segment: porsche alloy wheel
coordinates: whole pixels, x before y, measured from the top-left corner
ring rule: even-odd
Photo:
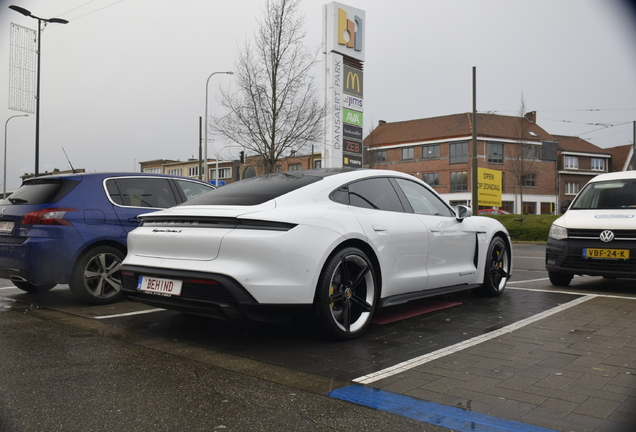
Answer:
[[[356,248],[349,247],[339,251],[328,260],[320,276],[317,293],[317,304],[322,326],[327,333],[339,339],[351,339],[360,335],[370,323],[376,307],[377,287],[375,271],[371,262],[364,252]]]
[[[119,269],[124,258],[124,253],[114,247],[106,246],[99,246],[86,252],[78,261],[76,265],[69,285],[73,294],[89,304],[106,304],[114,302],[121,298],[121,290],[122,284]]]
[[[479,295],[493,297],[500,295],[504,290],[507,282],[510,276],[511,266],[511,257],[509,248],[507,244],[502,238],[497,236],[491,242],[489,246],[485,264],[485,271],[484,282],[482,286],[472,291]]]

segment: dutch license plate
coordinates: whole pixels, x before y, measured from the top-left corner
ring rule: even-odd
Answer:
[[[139,276],[137,289],[141,291],[157,294],[173,296],[179,296],[181,293],[182,281],[144,276]]]
[[[582,252],[583,257],[586,258],[614,259],[630,259],[630,250],[620,249],[612,249],[590,248],[584,248]]]
[[[8,234],[12,233],[14,228],[15,222],[13,221],[1,221],[0,224],[0,233],[3,233]]]

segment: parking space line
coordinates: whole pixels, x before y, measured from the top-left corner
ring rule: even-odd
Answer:
[[[581,297],[525,319],[519,321],[497,330],[467,340],[456,344],[433,352],[398,364],[370,374],[354,379],[353,382],[364,384],[369,384],[384,379],[434,360],[435,360],[498,337],[570,308],[597,297],[597,295],[592,294]],[[575,295],[583,295],[579,293]]]
[[[546,289],[534,288],[511,287],[507,287],[507,289],[514,290],[526,291],[541,292],[556,294],[578,295],[576,296],[586,295],[586,293],[579,291],[562,291]],[[608,294],[589,294],[597,297],[610,298],[625,299],[632,300],[636,300],[636,297],[623,296]]]
[[[518,281],[508,281],[507,284],[514,284],[531,282],[535,282],[549,280],[549,278],[541,278],[537,279],[528,280]]]
[[[17,287],[13,286],[9,286],[5,287],[0,287],[0,290],[6,290],[13,289],[17,289]]]
[[[123,317],[139,315],[157,312],[161,311],[165,311],[167,309],[156,308],[158,309],[151,309],[125,313],[111,315],[101,316],[97,316],[93,318],[99,320],[103,319],[106,319]]]
[[[463,409],[420,400],[403,395],[379,389],[356,385],[352,385],[329,392],[329,397],[350,402],[382,411],[399,415],[416,420],[462,432],[556,432],[554,430],[510,420],[506,420],[489,415]]]

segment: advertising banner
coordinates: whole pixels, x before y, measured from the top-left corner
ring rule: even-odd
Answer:
[[[482,206],[497,207],[502,207],[502,171],[486,169],[484,168],[478,168],[478,205]]]

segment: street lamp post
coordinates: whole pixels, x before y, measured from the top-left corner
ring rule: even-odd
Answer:
[[[219,156],[222,151],[227,148],[232,147],[238,147],[235,145],[227,145],[223,147],[217,152],[216,151],[215,164],[215,186],[219,188]]]
[[[4,174],[3,183],[3,199],[6,199],[6,170],[7,148],[7,130],[8,122],[13,118],[17,117],[28,116],[28,114],[24,114],[22,115],[16,115],[9,117],[5,123],[4,138],[4,161],[3,176]]]
[[[229,74],[231,75],[235,73],[231,71],[225,72],[214,72],[207,78],[206,83],[205,108],[205,114],[204,137],[204,153],[203,158],[204,162],[203,163],[205,172],[204,179],[207,182],[209,182],[209,178],[207,166],[207,150],[208,142],[207,138],[208,122],[208,87],[210,79],[213,75],[218,74]]]
[[[21,7],[12,5],[9,8],[26,16],[38,20],[37,53],[37,61],[36,84],[36,120],[35,143],[35,166],[34,175],[39,176],[39,128],[40,106],[40,63],[41,45],[42,21],[46,27],[47,23],[67,24],[69,21],[59,18],[48,18],[50,19],[41,18],[31,14],[31,12]]]

